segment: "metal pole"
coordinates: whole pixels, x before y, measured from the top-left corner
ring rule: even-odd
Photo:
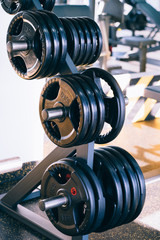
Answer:
[[[89,6],[92,19],[94,19],[95,15],[95,6],[96,0],[89,0]]]

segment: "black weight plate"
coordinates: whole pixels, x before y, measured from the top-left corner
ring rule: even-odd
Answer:
[[[93,222],[93,224],[90,228],[88,234],[94,231],[100,226],[104,218],[105,210],[105,199],[103,195],[103,193],[100,182],[99,181],[92,169],[87,165],[86,160],[82,159],[75,157],[77,158],[68,158],[68,161],[66,162],[70,161],[74,162],[75,165],[79,167],[78,168],[82,170],[85,174],[87,178],[90,182],[91,185],[94,192],[95,204],[96,204],[95,209],[95,218]]]
[[[45,10],[52,11],[55,4],[55,0],[40,0],[40,2],[42,6],[43,9]]]
[[[1,0],[1,5],[4,10],[8,13],[11,14],[15,14],[23,10],[24,10],[25,2],[26,1],[21,0],[17,1],[13,0],[15,1],[11,0],[3,0],[2,2]]]
[[[98,113],[98,120],[97,125],[95,131],[95,132],[92,137],[91,141],[95,141],[95,140],[99,135],[102,130],[105,120],[105,107],[103,99],[99,90],[93,79],[88,76],[81,74],[82,78],[86,80],[85,81],[90,85],[90,87],[94,93],[94,94],[96,101]]]
[[[88,59],[89,61],[92,52],[92,48],[91,37],[90,33],[86,25],[82,19],[83,18],[74,18],[78,23],[81,27],[84,34],[84,38],[86,47],[85,56],[84,56],[82,64],[84,64],[82,65],[88,64]]]
[[[57,27],[52,19],[46,11],[41,11],[39,12],[45,21],[48,27],[49,32],[51,36],[51,47],[52,45],[51,55],[52,59],[50,65],[49,64],[47,68],[48,70],[46,74],[46,77],[48,77],[54,73],[56,74],[58,69],[57,68],[59,65],[59,61],[61,53],[61,47],[59,34],[57,28]]]
[[[80,25],[76,20],[75,18],[68,18],[68,19],[74,26],[77,32],[79,38],[80,50],[77,60],[75,62],[76,66],[81,65],[83,65],[83,61],[86,55],[86,50],[85,37],[82,29]]]
[[[46,59],[41,70],[37,76],[36,75],[37,80],[39,78],[43,78],[47,76],[47,73],[48,67],[50,64],[52,60],[52,44],[50,32],[48,26],[46,22],[43,18],[39,11],[30,11],[30,10],[26,12],[35,19],[41,27],[43,29],[45,37],[45,42],[46,46],[45,53],[45,57]],[[36,40],[35,38],[34,45],[37,49],[38,48],[37,45]],[[43,39],[40,41],[44,41]],[[39,49],[36,50],[39,51]]]
[[[83,125],[81,125],[81,127],[79,131],[78,137],[77,137],[75,145],[80,145],[82,144],[89,129],[89,128],[91,121],[92,116],[91,115],[91,111],[89,99],[87,97],[84,90],[77,81],[74,80],[74,75],[70,75],[70,78],[69,76],[65,76],[65,81],[69,82],[77,92],[78,96],[80,96],[81,100],[83,103],[82,107],[83,115]],[[72,114],[72,117],[76,119],[74,120],[77,121],[77,115],[73,116],[72,112],[70,110],[70,114]]]
[[[44,20],[39,11],[28,11],[26,12],[36,20],[43,30],[45,37],[45,43],[46,47],[45,52],[45,61],[41,70],[37,76],[35,77],[38,78],[43,78],[47,76],[47,73],[48,67],[50,64],[52,60],[52,44],[51,37],[47,24]],[[36,47],[36,43],[35,41],[35,45]]]
[[[87,17],[84,18],[91,24],[90,28],[92,25],[92,28],[94,31],[95,32],[97,41],[95,42],[97,42],[97,46],[95,55],[91,62],[90,63],[90,64],[96,62],[96,61],[99,57],[101,53],[103,44],[102,36],[101,31],[99,27],[95,21],[94,20]]]
[[[77,81],[79,81],[78,82],[82,88],[88,100],[90,106],[91,114],[91,119],[88,130],[81,143],[82,144],[88,143],[92,141],[93,137],[94,134],[98,123],[98,112],[96,100],[94,96],[94,94],[92,90],[88,84],[82,77],[79,73],[78,75],[72,75],[73,77],[74,82]]]
[[[24,10],[27,11],[25,10],[30,10],[35,9],[35,7],[32,1],[24,0],[3,0],[1,6],[2,4],[3,9],[8,13],[11,14],[15,14],[19,12]],[[55,0],[40,0],[41,7],[46,10],[52,11],[51,10],[53,9],[55,2]]]
[[[100,227],[96,229],[96,232],[102,232],[112,228],[116,225],[115,224],[121,215],[121,213],[123,205],[123,197],[122,188],[119,177],[118,177],[116,169],[114,168],[110,162],[105,159],[103,155],[99,153],[98,153],[96,149],[94,155],[94,160],[93,169],[101,184],[106,203],[105,215],[102,223]]]
[[[101,135],[97,138],[95,142],[99,144],[107,143],[111,141],[115,138],[117,137],[123,126],[125,118],[125,104],[123,94],[117,82],[113,76],[111,74],[104,70],[97,68],[91,68],[87,70],[82,74],[88,75],[96,80],[96,78],[104,80],[109,86],[113,92],[113,96],[112,98],[108,97],[102,92],[105,104],[105,122],[109,123],[112,127],[111,131],[103,135]],[[100,90],[104,91],[101,89],[100,89]]]
[[[64,18],[60,18],[60,20],[61,20],[65,30],[67,38],[68,46],[68,52],[70,56],[74,63],[75,63],[78,57],[79,57],[80,49],[80,44],[78,34],[76,28],[74,26],[68,19]]]
[[[50,139],[53,142],[57,145],[63,147],[74,146],[72,145],[78,144],[78,142],[82,140],[88,130],[90,119],[90,114],[89,103],[83,91],[77,82],[76,86],[72,80],[68,80],[63,77],[59,78],[53,78],[48,81],[44,87],[41,94],[39,108],[42,125],[47,135]],[[59,106],[63,106],[68,113],[62,121],[58,119],[53,120],[49,121],[44,121],[41,114],[43,109],[51,109]]]
[[[74,164],[72,166],[65,161],[68,159],[63,159],[49,166],[45,172],[42,179],[41,186],[41,197],[44,199],[62,194],[66,195],[69,199],[69,203],[65,208],[64,206],[48,210],[46,212],[50,220],[58,230],[67,235],[74,236],[79,235],[83,235],[88,232],[93,223],[95,215],[95,204],[94,193],[91,185],[84,173]]]
[[[109,83],[109,85],[113,91],[114,97],[111,98],[107,96],[104,97],[105,107],[106,111],[105,112],[105,121],[111,125],[112,127],[112,129],[108,136],[108,138],[111,133],[111,139],[115,138],[118,135],[122,128],[124,123],[125,117],[125,104],[123,94],[117,82],[112,75],[107,72],[106,71],[106,76],[107,82],[111,82],[111,86]],[[103,69],[102,71],[105,73],[105,72]],[[103,135],[102,138],[103,140]],[[107,76],[108,74],[108,78]],[[114,112],[113,110],[114,108]]]
[[[115,156],[119,162],[121,162],[126,173],[129,181],[131,193],[131,204],[130,209],[128,215],[123,217],[119,223],[119,225],[129,222],[133,217],[137,208],[140,196],[140,191],[139,187],[137,183],[137,179],[135,175],[135,173],[130,165],[123,155],[119,152],[111,147],[102,148]]]
[[[63,64],[66,58],[68,45],[67,42],[67,36],[62,23],[60,19],[53,13],[48,12],[50,11],[45,11],[47,15],[49,15],[52,20],[53,24],[55,24],[57,28],[57,34],[59,35],[60,43],[60,53],[58,63],[58,65],[55,71],[53,71],[51,75],[53,75],[58,72],[60,71],[61,65],[62,64]]]
[[[97,37],[95,32],[93,28],[91,23],[86,19],[82,17],[78,19],[82,19],[80,20],[83,21],[88,30],[89,34],[90,34],[91,46],[92,46],[90,55],[88,59],[87,60],[87,64],[89,64],[94,63],[94,62],[96,55],[97,51],[96,53],[97,49]]]
[[[57,61],[59,49],[60,49],[58,36],[57,35],[56,37],[54,33],[54,39],[55,37],[56,39],[56,43],[55,42],[55,39],[53,40],[53,36],[52,33],[55,29],[55,26],[51,25],[51,21],[48,16],[48,15],[45,14],[44,11],[37,11],[33,13],[36,17],[38,20],[40,24],[44,23],[46,27],[44,29],[45,33],[47,30],[47,35],[49,32],[50,37],[51,38],[47,40],[50,41],[50,60],[49,60],[47,65],[44,68],[43,74],[41,74],[41,78],[48,77],[50,73],[53,62],[53,58],[54,60],[54,66],[56,62]],[[57,44],[55,49],[54,44]],[[52,29],[54,30],[51,30]],[[55,66],[54,67],[55,69]]]
[[[29,43],[32,47],[34,42],[34,49],[33,47],[28,50],[24,51],[8,52],[8,55],[11,63],[17,74],[21,77],[25,79],[31,79],[35,78],[39,75],[40,75],[42,69],[44,69],[44,65],[46,65],[46,60],[48,59],[48,55],[50,50],[50,43],[47,42],[49,36],[47,31],[47,34],[45,34],[44,30],[36,19],[27,12],[21,12],[16,15],[11,22],[8,29],[7,39],[7,43],[10,42],[15,42],[26,41],[27,38],[27,43]]]
[[[146,194],[146,190],[144,177],[142,172],[138,164],[134,158],[133,159],[132,155],[125,150],[121,148],[116,146],[112,146],[112,148],[113,148],[120,152],[126,159],[131,166],[133,170],[134,170],[137,177],[138,183],[139,183],[140,193],[140,197],[138,205],[135,213],[132,219],[130,220],[132,221],[138,217],[138,216],[141,212],[144,205]]]
[[[123,165],[119,162],[115,156],[105,149],[98,149],[97,152],[101,153],[106,159],[106,161],[110,161],[111,164],[117,169],[117,173],[119,177],[121,184],[123,192],[123,207],[120,218],[119,218],[115,224],[115,226],[118,226],[121,222],[128,214],[130,209],[131,203],[131,194],[130,187],[129,183],[128,178],[124,170]]]

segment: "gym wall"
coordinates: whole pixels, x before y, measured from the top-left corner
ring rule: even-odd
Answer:
[[[23,162],[35,160],[41,160],[43,157],[43,140],[44,132],[41,126],[39,115],[39,96],[44,84],[44,80],[36,80],[28,81],[24,80],[18,76],[12,67],[8,58],[6,47],[6,36],[8,27],[11,20],[14,16],[7,14],[0,6],[1,33],[0,34],[0,72],[1,76],[0,87],[0,107],[1,111],[0,116],[0,161],[5,159],[19,157]]]

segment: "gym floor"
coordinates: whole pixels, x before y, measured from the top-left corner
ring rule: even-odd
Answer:
[[[144,174],[146,181],[146,189],[147,191],[145,205],[139,217],[133,222],[110,230],[103,233],[93,233],[89,235],[89,239],[99,239],[130,240],[128,239],[137,240],[137,239],[144,240],[160,240],[160,164],[160,145],[159,141],[160,131],[160,119],[158,118],[153,120],[133,123],[125,124],[121,132],[117,138],[108,145],[116,145],[125,149],[133,155],[138,162]],[[19,240],[25,239],[30,240],[39,240],[37,239],[48,240],[45,237],[25,226],[4,213],[0,212],[0,240],[8,240],[12,239]],[[121,68],[113,70],[115,74],[130,72],[139,72],[139,65],[138,61],[132,61],[126,62],[118,61],[112,56],[108,62],[108,66],[112,65],[120,65]],[[153,52],[147,54],[147,61],[146,72],[159,72],[159,50],[155,53]],[[53,148],[53,144],[46,139],[45,138],[44,151],[44,155],[47,155]],[[37,213],[41,214],[36,202],[27,203],[28,208]],[[5,185],[6,187],[0,185],[0,193],[3,193],[7,191],[9,187]],[[115,51],[122,51],[122,47],[115,49]],[[125,52],[128,47],[124,47],[123,49]],[[100,147],[96,145],[95,147]]]

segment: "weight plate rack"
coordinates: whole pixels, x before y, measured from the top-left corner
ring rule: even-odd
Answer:
[[[125,150],[116,146],[101,148],[94,150],[94,142],[101,144],[107,143],[115,139],[123,127],[125,115],[125,104],[123,95],[118,84],[112,75],[101,69],[92,67],[79,73],[76,66],[85,66],[93,63],[99,58],[102,48],[102,36],[99,27],[92,19],[79,17],[73,18],[59,18],[52,12],[55,2],[54,0],[12,1],[5,0],[1,5],[8,14],[16,14],[9,25],[7,37],[7,50],[10,62],[19,76],[27,80],[47,78],[47,82],[41,92],[39,110],[41,122],[45,132],[51,141],[58,146],[27,175],[20,181],[6,194],[0,196],[0,209],[39,232],[50,239],[77,240],[87,240],[90,232],[102,232],[132,221],[139,215],[143,207],[146,193],[143,175],[135,159]],[[32,192],[41,184],[39,207],[41,211],[46,211],[49,221],[22,206],[22,202],[27,198],[32,198]],[[109,131],[103,129],[105,124],[109,125]]]

